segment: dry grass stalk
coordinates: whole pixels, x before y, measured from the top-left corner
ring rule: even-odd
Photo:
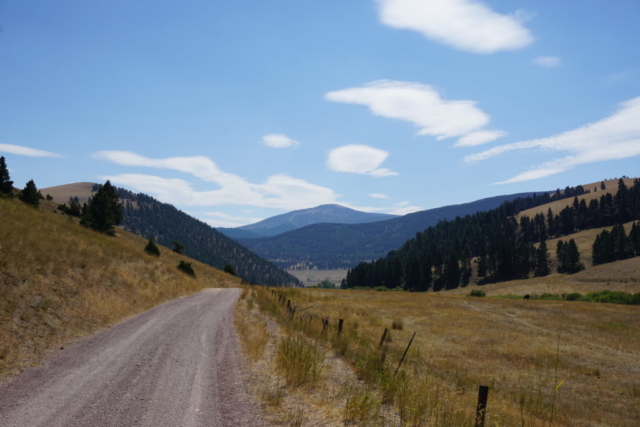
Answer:
[[[312,384],[317,381],[323,369],[324,353],[300,334],[286,336],[281,339],[278,345],[276,359],[276,369],[282,375],[289,386],[296,388],[308,384]]]

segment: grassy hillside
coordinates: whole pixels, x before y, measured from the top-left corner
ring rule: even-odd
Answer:
[[[66,216],[53,213],[54,203],[43,201],[40,210],[31,208],[16,199],[0,199],[0,324],[0,377],[17,372],[24,367],[37,364],[47,351],[58,348],[73,339],[91,334],[97,330],[169,300],[199,291],[203,288],[236,285],[239,279],[161,247],[162,255],[158,258],[143,253],[146,240],[119,229],[116,237],[108,237],[80,226]],[[191,278],[175,268],[181,259],[192,263],[198,278]]]
[[[80,203],[85,203],[92,194],[92,190],[95,184],[90,182],[79,182],[81,183],[76,183],[51,187],[45,188],[41,190],[44,196],[48,194],[52,196],[54,201],[59,204],[67,203],[70,197],[78,197]]]
[[[584,185],[585,190],[589,190],[591,192],[577,197],[579,201],[583,199],[585,200],[587,204],[593,199],[599,199],[604,194],[610,193],[614,196],[618,189],[618,183],[619,179],[612,179]],[[533,218],[536,214],[541,213],[546,214],[549,208],[556,214],[566,207],[572,204],[575,198],[567,198],[558,200],[551,203],[536,207],[520,212],[518,216],[526,216]],[[622,179],[628,187],[632,187],[635,178]],[[603,181],[605,184],[605,190],[602,190],[600,186]]]
[[[171,248],[173,240],[185,245],[184,251],[186,255],[220,269],[229,263],[233,266],[238,276],[251,283],[284,286],[299,284],[297,279],[249,250],[231,238],[224,235],[205,223],[190,216],[171,205],[160,201],[141,193],[136,194],[118,187],[118,192],[123,208],[124,219],[122,225],[125,229],[145,238],[153,237],[156,241]],[[82,202],[92,195],[93,183],[76,183],[42,189],[43,194],[50,194],[56,203],[66,203],[70,196],[77,196]]]

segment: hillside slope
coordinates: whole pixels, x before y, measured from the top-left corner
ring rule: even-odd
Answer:
[[[217,268],[221,269],[228,263],[234,267],[238,276],[251,283],[284,286],[300,284],[298,280],[271,263],[252,252],[234,240],[220,233],[207,224],[192,217],[172,206],[140,193],[136,194],[118,187],[118,194],[122,202],[124,214],[123,228],[145,238],[153,237],[158,243],[168,247],[173,247],[173,240],[185,245],[184,251],[186,255]],[[68,201],[70,195],[76,196],[82,201],[90,197],[94,183],[76,183],[67,185],[42,189],[43,194],[50,194],[58,204]]]
[[[239,279],[163,247],[159,258],[150,256],[143,251],[146,240],[120,229],[115,238],[92,231],[63,215],[53,214],[54,204],[43,200],[41,210],[32,208],[15,199],[0,198],[0,313],[0,376],[16,372],[25,367],[38,363],[46,351],[57,348],[72,339],[90,334],[101,328],[148,309],[163,302],[196,292],[206,287],[217,287],[239,284]],[[191,262],[198,278],[187,276],[176,268],[180,260]]]
[[[604,194],[615,194],[618,189],[618,183],[619,179],[613,179],[582,185],[585,189],[591,192],[577,196],[579,201],[584,200],[587,204],[594,199],[598,199]],[[547,204],[522,211],[519,214],[520,217],[525,216],[532,218],[538,213],[546,214],[549,208],[556,213],[573,203],[574,199],[572,198],[564,198]],[[632,187],[634,180],[633,178],[622,179],[628,187]],[[603,182],[605,185],[605,189],[600,188]]]
[[[218,228],[218,230],[227,235],[234,238],[241,238],[264,237],[272,236],[313,224],[322,223],[354,224],[376,222],[398,217],[395,215],[362,212],[335,204],[328,204],[306,209],[298,210],[275,216],[253,224],[235,228]]]
[[[407,242],[398,250],[375,262],[360,264],[348,272],[343,287],[380,286],[390,288],[401,287],[408,290],[451,290],[474,282],[485,283],[505,282],[518,279],[525,280],[533,276],[544,278],[555,271],[568,274],[578,273],[586,266],[640,256],[640,228],[632,222],[640,219],[640,180],[634,179],[631,188],[621,179],[617,183],[615,194],[599,191],[601,197],[592,199],[588,206],[584,202],[576,202],[576,194],[585,195],[575,188],[567,188],[567,199],[555,200],[564,196],[558,192],[552,196],[544,195],[510,202],[499,208],[452,221],[445,221],[418,234]],[[597,259],[591,260],[591,250],[598,235],[606,229],[606,233],[600,235],[596,250]],[[532,218],[521,213],[527,208],[537,206],[538,213]],[[559,212],[549,208],[552,205],[563,207]],[[549,210],[551,215],[541,214]],[[569,199],[574,201],[566,206]],[[629,279],[637,279],[634,274]]]
[[[469,203],[449,206],[417,212],[389,220],[363,224],[315,224],[269,238],[253,239],[240,239],[241,243],[260,255],[287,269],[306,268],[332,269],[337,268],[350,268],[361,262],[379,258],[396,249],[418,232],[436,224],[440,221],[495,208],[507,201],[533,194],[534,193],[521,193],[483,199]]]

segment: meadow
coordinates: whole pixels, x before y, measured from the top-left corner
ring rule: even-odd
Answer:
[[[598,303],[554,301],[528,301],[435,294],[311,289],[279,289],[275,291],[298,307],[313,307],[289,321],[285,310],[269,292],[257,290],[257,299],[264,311],[279,320],[289,335],[302,334],[314,342],[324,343],[351,365],[365,386],[359,386],[355,395],[343,397],[344,419],[362,425],[473,425],[479,384],[490,387],[487,425],[496,426],[594,425],[623,426],[637,425],[640,414],[640,312],[637,307]],[[392,375],[414,331],[417,335],[397,378]],[[381,351],[376,349],[385,327],[391,331]],[[338,338],[335,330],[337,319],[344,319],[344,333]],[[329,317],[330,327],[325,336],[320,319]],[[380,363],[381,352],[385,353],[385,361]]]

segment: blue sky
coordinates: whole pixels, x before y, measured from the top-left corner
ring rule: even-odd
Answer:
[[[81,181],[111,182],[158,198],[216,226],[239,226],[292,210],[333,202],[365,211],[401,214],[503,194],[547,190],[622,176],[640,176],[640,25],[640,2],[634,0],[535,1],[531,0],[302,0],[171,1],[165,0],[0,0],[0,154],[5,156],[16,187],[33,178],[39,188]]]

